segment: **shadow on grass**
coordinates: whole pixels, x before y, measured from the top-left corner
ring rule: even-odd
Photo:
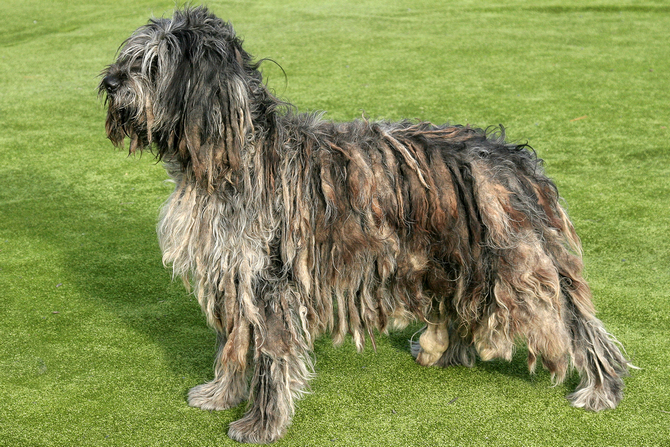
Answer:
[[[25,260],[20,261],[24,276],[37,267],[43,278],[57,275],[64,306],[94,309],[90,318],[99,318],[102,326],[111,313],[132,330],[147,337],[161,348],[175,376],[191,375],[203,380],[210,377],[215,349],[215,336],[207,327],[196,300],[184,288],[180,281],[172,282],[170,272],[163,267],[155,231],[158,208],[169,192],[160,180],[150,179],[151,184],[144,184],[146,178],[136,181],[132,178],[139,169],[137,163],[127,169],[132,175],[108,171],[97,176],[96,184],[87,185],[84,173],[80,183],[65,184],[62,178],[42,172],[38,175],[28,171],[17,173],[12,180],[13,191],[6,191],[0,199],[3,204],[3,230],[27,248],[19,248]],[[50,298],[41,296],[40,302]],[[25,301],[25,306],[36,305]],[[105,310],[96,313],[96,307]]]

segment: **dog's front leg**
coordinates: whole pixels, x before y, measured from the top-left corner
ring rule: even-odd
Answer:
[[[242,317],[235,319],[235,324],[227,335],[223,327],[216,327],[217,333],[218,351],[215,364],[215,375],[214,380],[194,387],[189,391],[188,400],[190,406],[208,410],[224,410],[238,405],[247,395],[247,382],[248,354],[250,350],[250,337],[251,325]]]
[[[312,368],[309,351],[308,336],[306,332],[305,310],[289,286],[283,291],[266,296],[263,307],[260,311],[265,327],[254,330],[255,348],[255,367],[249,396],[248,409],[244,417],[230,424],[229,436],[237,441],[262,444],[272,442],[282,437],[290,424],[295,410],[295,402],[305,391],[312,374]]]

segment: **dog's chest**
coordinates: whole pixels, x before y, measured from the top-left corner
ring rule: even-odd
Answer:
[[[174,176],[176,185],[175,189],[162,208],[157,229],[164,264],[172,264],[175,275],[183,276],[192,274],[195,280],[203,279],[216,285],[222,281],[224,276],[252,275],[266,268],[269,262],[268,246],[273,237],[273,229],[266,221],[266,217],[249,205],[248,198],[242,194],[226,193],[208,193],[187,179]]]

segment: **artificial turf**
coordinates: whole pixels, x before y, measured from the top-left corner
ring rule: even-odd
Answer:
[[[512,361],[478,362],[474,368],[421,368],[409,356],[407,340],[419,326],[378,338],[378,349],[357,354],[350,339],[337,349],[325,337],[315,344],[317,375],[310,394],[300,402],[293,425],[279,445],[419,446],[424,445],[598,445],[670,445],[670,262],[670,7],[666,1],[492,1],[277,0],[264,2],[210,1],[211,10],[233,23],[252,54],[278,62],[263,64],[271,89],[303,110],[327,110],[327,119],[347,120],[362,116],[389,119],[405,118],[486,126],[504,123],[510,140],[529,142],[546,162],[546,171],[556,182],[583,241],[586,269],[600,317],[622,343],[639,370],[631,372],[620,408],[595,414],[572,408],[564,397],[578,383],[575,375],[554,388],[546,371],[528,374],[522,345]],[[104,108],[96,93],[98,76],[124,38],[153,15],[171,14],[173,1],[5,0],[0,4],[0,396],[0,446],[194,446],[235,445],[225,435],[228,423],[242,416],[243,406],[223,412],[205,412],[186,405],[187,389],[211,378],[215,341],[193,297],[163,268],[154,230],[159,206],[171,191],[163,169],[149,154],[134,158],[113,149],[104,134]]]

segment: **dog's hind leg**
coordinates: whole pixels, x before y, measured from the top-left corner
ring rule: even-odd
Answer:
[[[545,250],[541,239],[535,232],[527,231],[518,237],[514,244],[498,249],[494,260],[490,300],[482,316],[473,330],[474,343],[482,360],[501,358],[511,361],[515,350],[515,341],[520,340],[526,341],[528,346],[528,364],[530,372],[534,371],[537,358],[541,355],[543,364],[550,372],[555,383],[562,383],[569,368],[571,344],[569,332],[565,326],[562,316],[562,302],[559,275],[552,257]]]
[[[260,311],[265,328],[254,329],[255,347],[255,367],[252,379],[247,411],[242,418],[231,423],[228,434],[231,438],[240,442],[264,444],[272,442],[282,437],[290,424],[295,410],[295,401],[305,393],[313,370],[310,355],[304,308],[294,299],[296,295],[290,291],[278,297],[267,301]]]
[[[596,411],[616,407],[622,397],[623,383],[622,377],[627,374],[628,362],[617,346],[617,342],[604,328],[602,322],[596,318],[589,288],[582,277],[582,262],[578,251],[558,242],[549,231],[544,242],[529,235],[504,254],[504,262],[499,262],[493,291],[495,299],[481,323],[473,332],[478,352],[483,360],[500,357],[510,360],[514,349],[513,341],[518,338],[527,340],[529,355],[529,368],[533,371],[536,358],[541,354],[543,365],[551,372],[554,383],[561,383],[565,377],[571,361],[581,376],[581,382],[576,391],[567,397],[574,406]]]
[[[476,352],[472,342],[472,338],[469,334],[464,335],[460,332],[455,321],[451,320],[448,326],[449,343],[447,348],[435,365],[440,367],[459,366],[463,366],[470,367],[474,366],[476,357]]]
[[[216,358],[214,380],[195,387],[189,391],[188,400],[190,406],[208,410],[224,410],[238,405],[248,395],[247,384],[247,374],[248,354],[250,350],[250,324],[243,319],[239,319],[227,337],[221,328],[217,328],[218,334],[218,352]]]
[[[418,343],[414,342],[411,343],[412,354],[420,365],[425,366],[430,366],[435,365],[449,346],[449,333],[447,327],[447,321],[444,315],[444,304],[440,302],[439,311],[432,311],[430,319],[434,321],[427,320],[427,325],[420,337]]]
[[[411,341],[411,353],[419,364],[423,366],[437,366],[444,367],[460,365],[472,367],[475,361],[475,350],[470,336],[464,336],[459,332],[456,321],[445,315],[444,304],[440,303],[438,312],[431,312],[431,319],[428,323],[420,337],[418,342]]]

